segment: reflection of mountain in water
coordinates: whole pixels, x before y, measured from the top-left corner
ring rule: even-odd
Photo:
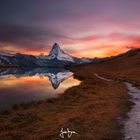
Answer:
[[[73,75],[73,73],[68,70],[56,68],[57,69],[51,68],[46,69],[44,68],[38,68],[36,69],[1,69],[0,72],[0,77],[14,76],[18,78],[18,77],[33,76],[45,76],[46,78],[46,75],[49,79],[54,89],[58,88],[61,82],[62,82],[67,79]]]

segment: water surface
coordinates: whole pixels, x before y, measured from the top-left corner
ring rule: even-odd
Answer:
[[[73,73],[67,70],[61,69],[43,69],[37,68],[39,69],[6,69],[0,70],[0,111],[11,108],[14,104],[28,103],[29,102],[34,101],[43,100],[51,98],[55,98],[59,96],[61,94],[67,89],[73,86],[77,85],[81,82],[73,78]]]

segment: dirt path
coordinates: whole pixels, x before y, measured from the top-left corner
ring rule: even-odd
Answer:
[[[123,130],[125,138],[123,139],[128,140],[139,140],[140,138],[140,90],[132,85],[131,83],[125,82],[124,83],[126,86],[128,90],[128,94],[131,95],[132,99],[131,97],[131,102],[133,102],[135,104],[129,113],[127,114],[128,118],[128,119],[123,122],[124,128],[124,132]],[[110,82],[108,81],[113,81],[110,79],[108,79],[101,76],[96,73],[94,74],[97,78]]]
[[[138,88],[134,87],[133,86],[131,83],[125,83],[126,86],[128,90],[128,92],[132,97],[131,101],[135,104],[131,110],[128,114],[128,118],[124,123],[124,129],[125,139],[128,140],[139,140],[140,138],[140,90]]]

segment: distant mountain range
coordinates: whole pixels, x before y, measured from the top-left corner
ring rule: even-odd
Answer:
[[[138,50],[140,49],[133,49],[125,53],[121,54],[117,56],[114,56],[102,58],[80,58],[74,57],[64,52],[57,43],[55,43],[52,48],[49,54],[50,55],[38,55],[40,56],[28,55],[19,53],[13,54],[8,53],[0,52],[0,67],[59,67],[63,68],[68,66],[81,65],[79,64],[89,63],[104,62],[108,60],[111,60],[119,57],[128,53],[133,52]]]
[[[37,56],[22,54],[21,53],[13,54],[5,53],[1,52],[0,55],[0,66],[11,66],[28,67],[64,67],[68,66],[77,65],[85,63],[90,63],[95,62],[102,61],[108,58],[103,59],[97,58],[92,59],[86,58],[80,58],[74,57],[64,52],[57,43],[55,43],[52,48],[48,56],[44,55]]]

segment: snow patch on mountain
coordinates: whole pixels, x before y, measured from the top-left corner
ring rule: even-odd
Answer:
[[[81,61],[84,63],[89,63],[93,61],[92,59],[86,58],[81,58]]]
[[[52,48],[49,54],[50,55],[41,55],[37,56],[22,54],[18,53],[16,54],[11,54],[0,52],[0,64],[3,65],[15,65],[23,67],[25,66],[28,67],[39,67],[37,66],[46,67],[64,67],[68,66],[77,65],[85,63],[89,63],[93,62],[93,59],[83,58],[72,57],[72,56],[64,52],[57,43],[55,43]]]
[[[68,54],[67,54],[61,49],[57,43],[55,43],[52,48],[52,49],[49,54],[48,57],[48,59],[55,59],[55,58],[61,61],[67,61],[74,62],[74,61],[73,57]]]
[[[15,55],[8,53],[4,52],[0,52],[0,56],[7,56],[10,57]]]

